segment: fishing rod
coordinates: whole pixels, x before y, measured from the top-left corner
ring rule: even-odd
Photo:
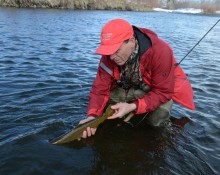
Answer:
[[[207,31],[206,33],[195,45],[184,57],[185,58],[182,58],[180,62],[175,64],[175,66],[181,65],[180,64],[191,52],[203,39],[217,24],[220,20],[220,19],[209,29],[208,33]]]

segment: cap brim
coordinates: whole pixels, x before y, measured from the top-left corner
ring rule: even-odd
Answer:
[[[98,48],[95,53],[97,54],[106,55],[112,55],[113,54],[119,49],[123,42],[119,43],[110,45],[103,45],[101,44]]]

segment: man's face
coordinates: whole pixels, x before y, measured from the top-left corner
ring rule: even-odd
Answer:
[[[110,55],[110,59],[114,61],[117,65],[121,66],[124,65],[129,58],[133,51],[134,51],[135,45],[135,40],[133,36],[132,38],[131,38],[126,42],[124,42],[121,46],[114,54]]]

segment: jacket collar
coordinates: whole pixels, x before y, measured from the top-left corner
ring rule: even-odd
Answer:
[[[133,29],[136,36],[137,41],[138,39],[139,47],[139,52],[140,56],[144,53],[152,46],[152,42],[151,39],[146,35],[148,34],[143,33],[140,29],[134,26],[133,25]]]

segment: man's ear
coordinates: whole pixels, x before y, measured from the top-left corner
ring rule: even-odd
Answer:
[[[130,41],[133,49],[135,47],[135,43],[136,41],[134,37],[133,37],[131,39],[130,37]]]
[[[135,42],[135,37],[134,36],[130,38],[130,42],[131,40],[134,44]]]

